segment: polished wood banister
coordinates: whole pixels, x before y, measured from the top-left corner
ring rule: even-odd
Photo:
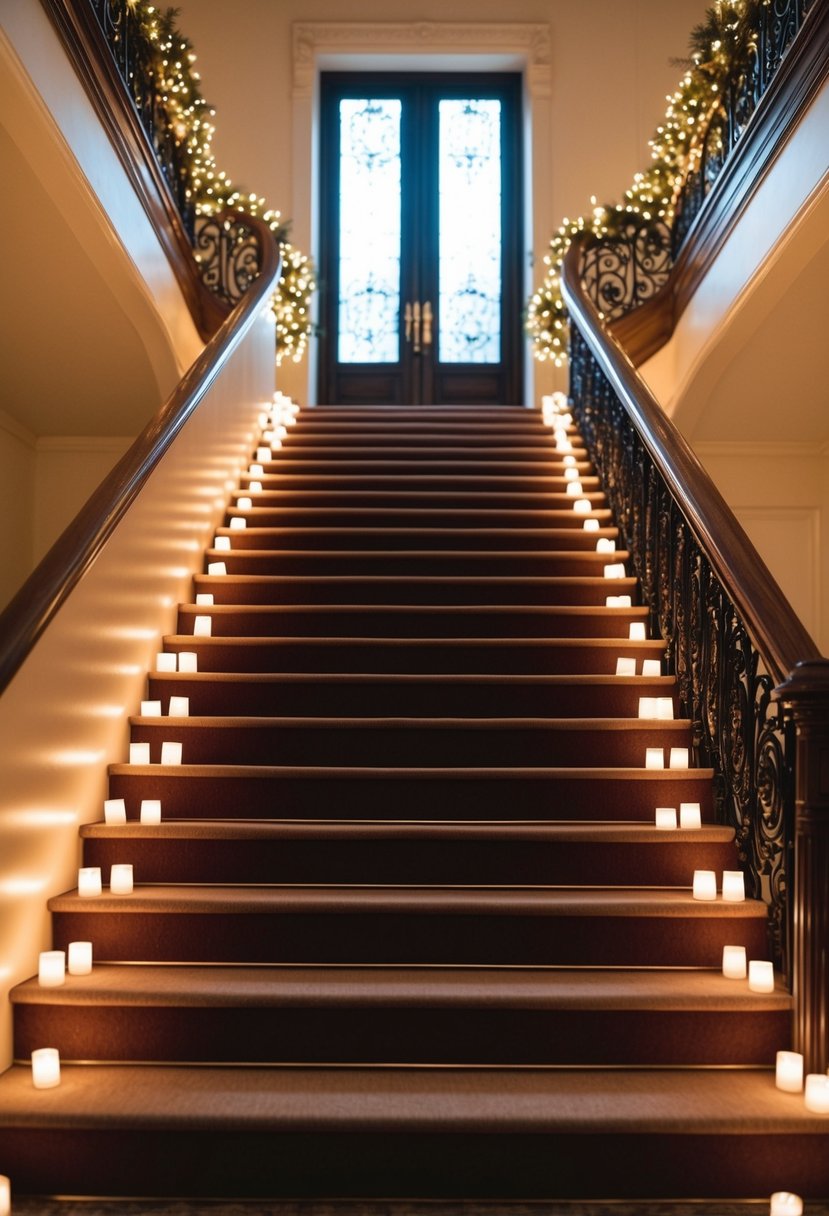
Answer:
[[[649,300],[612,322],[609,328],[638,367],[668,342],[681,315],[770,170],[785,141],[829,76],[829,3],[815,3],[806,15],[803,23],[720,174],[716,178],[684,242],[665,286]]]
[[[205,342],[215,333],[228,314],[228,306],[205,285],[178,207],[162,171],[155,151],[122,80],[88,0],[40,0],[54,27],[136,193],[166,255],[200,336]]]
[[[264,221],[233,212],[226,217],[231,222],[238,220],[256,232],[260,246],[260,274],[212,338],[168,399],[100,485],[0,615],[0,693],[7,686],[50,621],[89,568],[167,450],[200,403],[276,287],[281,268],[281,254],[272,232]]]
[[[666,415],[609,326],[605,324],[584,289],[580,278],[581,246],[573,242],[562,265],[562,290],[570,315],[620,399],[675,499],[679,502],[717,576],[742,615],[747,628],[776,683],[786,679],[798,663],[820,659],[820,651],[784,597],[783,593],[713,482],[682,435]]]

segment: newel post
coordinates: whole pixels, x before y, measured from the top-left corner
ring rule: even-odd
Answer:
[[[794,1001],[793,1047],[803,1053],[806,1072],[825,1072],[829,1063],[829,659],[799,663],[775,693],[795,729],[795,767],[794,854],[790,885],[792,937],[791,963]]]

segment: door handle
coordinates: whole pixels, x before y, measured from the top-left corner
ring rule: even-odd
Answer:
[[[418,300],[413,303],[407,302],[404,309],[404,325],[405,339],[407,343],[413,341],[413,353],[421,353],[421,321],[423,324],[423,342],[424,346],[431,344],[431,328],[432,316],[431,305],[427,301],[422,307]]]
[[[430,301],[426,301],[423,305],[422,310],[422,318],[423,326],[422,337],[423,347],[426,348],[431,346],[433,339],[432,327],[433,323],[433,311]]]
[[[412,319],[412,307],[410,302],[406,302],[404,312],[405,338],[407,343],[411,341]]]
[[[414,353],[420,353],[421,347],[420,343],[421,325],[421,306],[419,301],[415,301],[412,308],[413,320],[413,349]]]

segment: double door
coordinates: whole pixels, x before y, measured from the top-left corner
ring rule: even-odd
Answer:
[[[520,77],[516,75],[422,74],[328,74],[322,76],[321,185],[321,325],[319,401],[326,404],[373,403],[410,404],[519,403],[523,385],[520,287],[521,235]]]

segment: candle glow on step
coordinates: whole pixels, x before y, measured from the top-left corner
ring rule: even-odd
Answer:
[[[573,504],[573,511],[577,514],[584,515],[588,514],[592,509],[591,501],[587,498],[577,498]]]
[[[685,802],[680,804],[680,827],[684,829],[700,829],[702,825],[701,822],[701,811],[699,803]]]
[[[0,1174],[0,1216],[10,1216],[11,1210],[11,1190],[10,1179],[6,1176]]]
[[[625,578],[625,567],[623,563],[612,563],[614,564],[605,565],[603,569],[603,575],[605,579]]]
[[[613,553],[616,549],[616,541],[611,538],[599,538],[596,543],[596,551],[602,553]]]
[[[92,943],[88,941],[73,941],[68,944],[68,953],[67,968],[70,975],[79,976],[91,974],[92,970]]]
[[[252,463],[249,467],[249,476],[255,478],[264,476],[264,469],[261,463]]]
[[[829,1075],[823,1073],[807,1075],[805,1079],[804,1102],[806,1109],[813,1113],[829,1114]]]
[[[62,950],[43,951],[39,953],[38,982],[40,987],[55,987],[63,985],[65,981],[66,955]]]
[[[600,521],[596,518],[588,518],[583,521],[583,530],[591,532],[600,530]]]
[[[32,1051],[31,1056],[33,1086],[38,1089],[54,1088],[60,1084],[60,1062],[59,1051],[55,1048],[46,1047]]]
[[[651,678],[661,676],[661,660],[649,658],[643,660],[642,669],[642,675]]]
[[[710,901],[716,899],[717,893],[716,874],[713,870],[694,870],[693,881],[693,898],[699,900]]]
[[[669,768],[676,770],[683,770],[689,768],[689,749],[686,747],[672,747],[670,751]]]
[[[196,673],[198,670],[198,656],[196,652],[183,651],[178,653],[178,671],[181,673]]]
[[[656,718],[656,709],[657,699],[653,697],[639,697],[638,718]]]
[[[621,676],[636,676],[636,659],[631,657],[618,657],[616,664],[616,675]]]
[[[259,480],[253,480],[249,482],[249,491],[253,493],[262,493],[262,482]]]
[[[212,562],[208,564],[207,574],[211,576],[225,576],[227,572],[226,564],[223,560],[218,562]]]
[[[577,463],[575,458],[571,453],[563,457],[563,464],[565,468],[575,468]]]
[[[646,749],[645,769],[664,769],[665,765],[664,760],[664,749],[651,747]]]
[[[582,483],[578,480],[570,480],[566,486],[566,492],[568,496],[576,498],[583,496],[583,488]]]
[[[182,764],[182,742],[167,741],[162,743],[161,752],[161,765],[176,766]]]
[[[142,799],[140,806],[140,814],[139,819],[141,824],[148,825],[153,825],[161,823],[161,801],[156,799]]]
[[[658,830],[672,830],[677,828],[677,815],[676,808],[670,807],[657,807],[655,811],[655,825]]]
[[[202,637],[210,637],[212,632],[212,617],[205,615],[199,615],[195,617],[194,623],[193,636]]]
[[[242,510],[248,510],[252,509],[252,498],[243,496],[238,498],[237,503],[237,509]]]
[[[769,1216],[803,1216],[803,1200],[799,1195],[789,1192],[774,1192],[770,1198],[770,1209]]]
[[[646,626],[644,622],[631,622],[629,626],[629,640],[634,641],[642,641],[646,640]]]
[[[142,700],[140,707],[140,716],[145,717],[152,717],[161,716],[161,704],[160,700]]]
[[[218,535],[214,538],[213,549],[217,551],[231,551],[231,538],[228,536],[222,536]]]
[[[213,593],[197,593],[195,600],[196,606],[213,606],[214,602],[214,597]]]
[[[150,765],[150,746],[148,742],[131,742],[129,745],[129,763],[132,765]]]
[[[658,697],[656,700],[656,717],[660,720],[673,720],[674,712],[673,697]]]
[[[88,898],[99,897],[102,893],[102,880],[100,867],[81,867],[78,872],[78,881],[77,885],[79,897]]]
[[[759,993],[770,993],[774,991],[774,978],[773,965],[770,961],[756,960],[750,960],[748,966],[748,985],[750,990]]]
[[[122,824],[126,823],[126,808],[124,799],[106,799],[104,802],[104,817],[105,823],[109,825]]]
[[[723,948],[722,973],[725,978],[734,979],[745,979],[747,973],[746,950],[744,946],[738,945],[725,945]]]
[[[175,653],[165,652],[159,652],[156,656],[156,670],[160,672],[174,672],[176,669],[176,657]]]
[[[617,595],[613,596],[607,596],[605,602],[607,607],[628,608],[632,607],[631,596],[629,595]]]
[[[735,871],[727,870],[723,871],[722,886],[722,891],[723,899],[728,902],[741,902],[745,900],[745,888],[744,875],[742,871]]]
[[[133,891],[133,866],[130,864],[112,864],[110,876],[110,890],[112,894],[121,895],[131,894]]]
[[[778,1089],[786,1092],[801,1093],[804,1086],[804,1059],[803,1054],[791,1051],[781,1050],[776,1053],[776,1067],[775,1082]]]
[[[189,697],[183,696],[171,696],[169,704],[168,717],[189,717]]]
[[[575,481],[579,480],[579,474],[574,464],[564,468],[564,477],[566,481]]]
[[[229,527],[233,530],[243,530],[246,528],[247,522],[245,518],[241,516],[234,516],[230,518]]]
[[[271,461],[272,457],[272,451],[270,447],[265,446],[257,447],[256,454],[256,462],[263,463]]]

